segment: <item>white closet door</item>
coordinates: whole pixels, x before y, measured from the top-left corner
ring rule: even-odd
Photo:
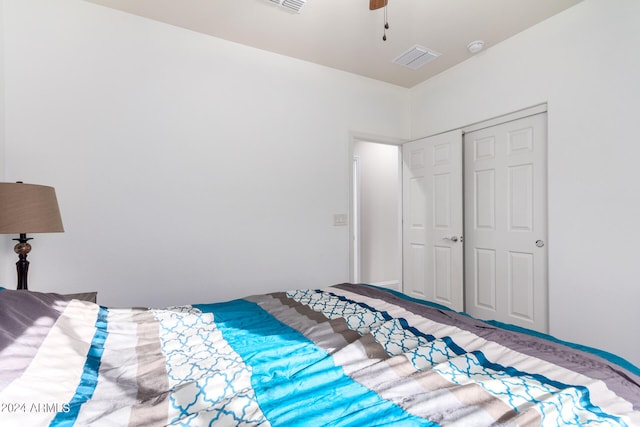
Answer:
[[[463,311],[463,255],[462,232],[463,222],[462,199],[462,134],[460,130],[450,132],[403,144],[403,292],[411,296],[432,301],[446,306],[457,311]]]
[[[465,310],[473,316],[485,319],[494,319],[543,332],[548,332],[547,292],[546,149],[546,112],[468,133],[464,135],[465,154]]]

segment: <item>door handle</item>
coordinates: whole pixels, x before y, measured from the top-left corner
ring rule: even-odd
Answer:
[[[452,236],[450,237],[446,237],[442,239],[445,240],[449,240],[453,242],[457,242],[458,241],[458,237],[456,236]]]

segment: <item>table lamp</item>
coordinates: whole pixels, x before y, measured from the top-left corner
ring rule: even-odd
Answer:
[[[27,242],[33,238],[27,238],[27,233],[41,233],[60,232],[64,231],[54,188],[48,186],[19,183],[0,183],[0,234],[19,234],[19,238],[12,239],[18,241],[13,250],[20,256],[16,264],[18,277],[17,289],[28,290],[27,278],[29,263],[27,256],[31,249],[31,245]]]

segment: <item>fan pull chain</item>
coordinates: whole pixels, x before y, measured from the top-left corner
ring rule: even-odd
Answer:
[[[385,41],[387,40],[386,31],[387,30],[389,29],[388,19],[387,10],[388,2],[384,7],[384,20],[385,22],[384,27],[384,31],[382,40]]]

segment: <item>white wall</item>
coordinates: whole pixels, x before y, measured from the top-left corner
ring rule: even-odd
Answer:
[[[4,152],[5,138],[5,112],[4,77],[4,71],[5,67],[4,62],[4,24],[3,3],[0,1],[0,180],[2,180],[4,176],[5,160]]]
[[[406,89],[265,52],[76,0],[4,0],[5,28],[6,149],[7,163],[5,179],[56,186],[66,233],[36,236],[31,254],[30,289],[65,292],[98,290],[100,303],[107,305],[161,305],[211,301],[297,287],[324,286],[349,280],[349,227],[333,227],[333,214],[349,212],[349,144],[352,131],[396,137],[408,137],[408,93]],[[15,285],[14,256],[7,258],[13,267],[0,280],[7,288]],[[9,236],[2,236],[4,247],[13,246]]]
[[[411,92],[412,137],[416,138],[466,125],[543,102],[548,102],[549,276],[551,333],[561,338],[608,349],[640,365],[640,265],[638,258],[640,203],[640,147],[634,126],[640,116],[640,57],[637,53],[640,40],[640,3],[636,0],[586,0],[576,6],[498,45],[414,88]]]
[[[4,74],[5,76],[4,47],[4,11],[3,2],[0,0],[0,181],[5,181],[5,167],[6,163],[5,158],[5,95],[4,91],[5,81]],[[15,272],[15,265],[4,261],[11,259],[13,252],[11,244],[4,239],[4,236],[0,236],[0,278],[8,275],[10,270]],[[3,282],[0,280],[0,286],[3,286]]]
[[[400,291],[402,275],[400,216],[401,178],[399,162],[399,146],[362,141],[359,141],[354,144],[354,155],[359,157],[360,193],[360,224],[361,272],[360,281],[364,282],[393,287]]]

